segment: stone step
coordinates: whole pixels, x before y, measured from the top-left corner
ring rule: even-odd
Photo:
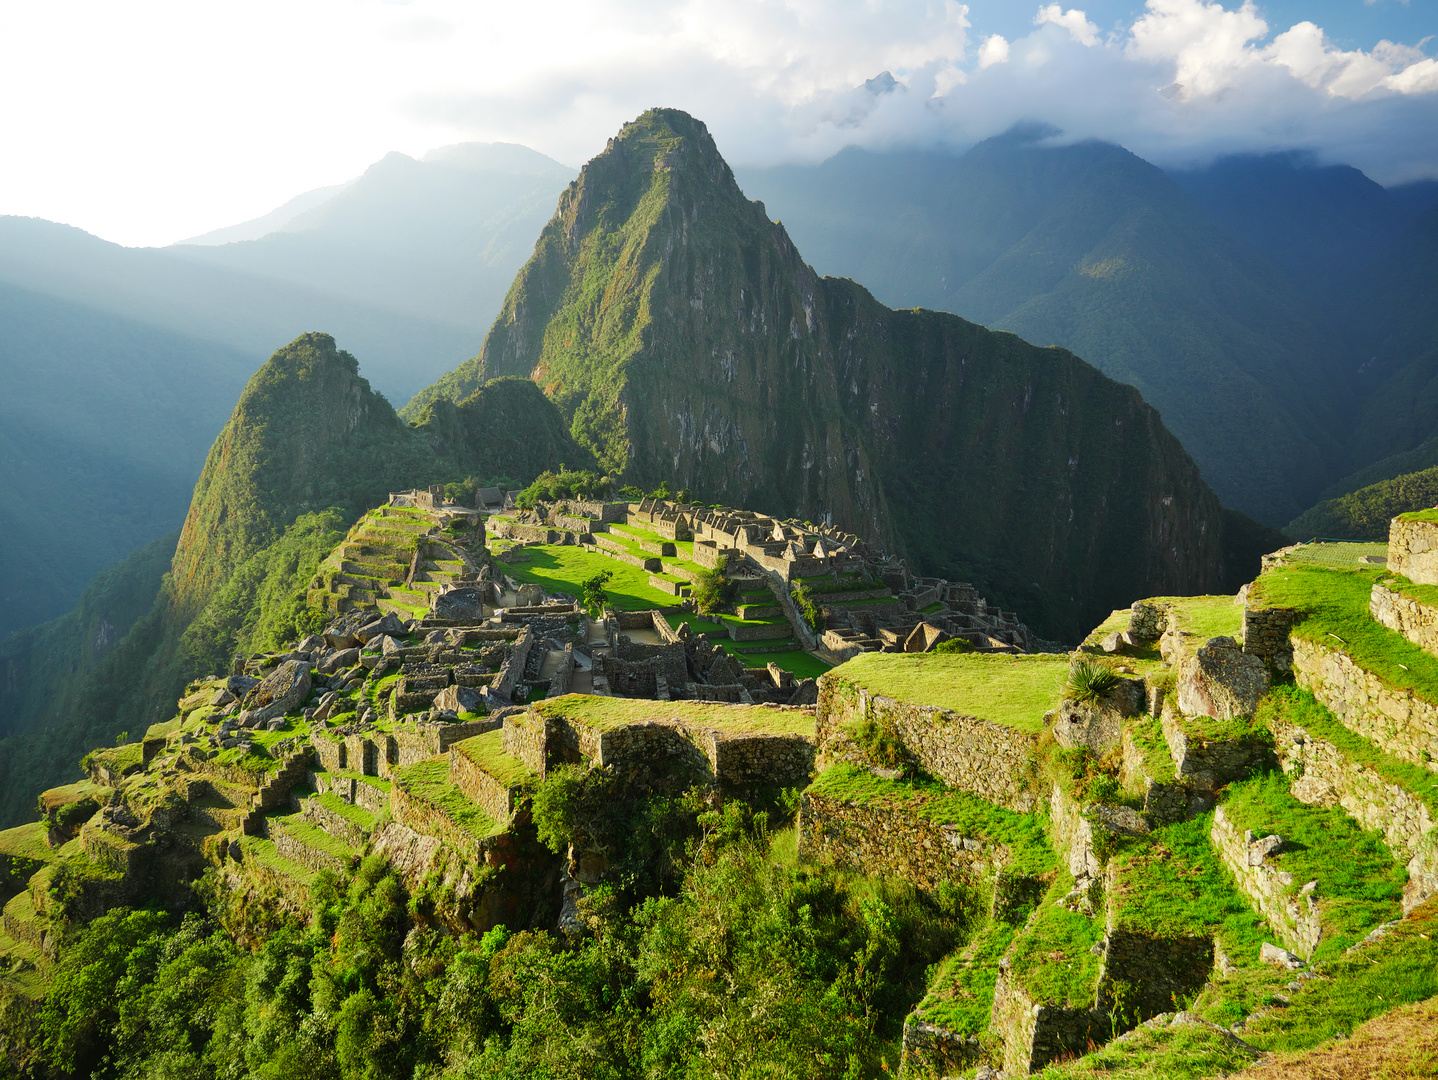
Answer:
[[[344,801],[332,791],[309,795],[298,800],[300,812],[304,818],[347,845],[359,849],[364,847],[375,826],[375,815],[361,807]]]

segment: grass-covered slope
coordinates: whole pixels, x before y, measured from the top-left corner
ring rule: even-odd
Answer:
[[[1224,545],[1237,534],[1187,454],[1141,397],[1064,350],[1041,349],[942,313],[890,311],[853,282],[819,278],[762,206],[745,198],[703,124],[676,110],[652,110],[627,126],[569,187],[478,355],[408,405],[414,411],[442,396],[460,402],[491,377],[529,377],[560,407],[574,437],[608,471],[647,488],[668,480],[725,503],[832,521],[910,556],[926,572],[967,579],[1051,637],[1077,636],[1113,605],[1147,593],[1207,591],[1229,581],[1239,562]]]
[[[1438,466],[1415,472],[1399,475],[1320,502],[1288,524],[1284,531],[1296,541],[1317,537],[1363,541],[1387,541],[1390,519],[1400,514],[1431,507],[1438,502]]]

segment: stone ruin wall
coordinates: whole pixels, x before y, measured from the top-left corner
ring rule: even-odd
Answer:
[[[448,754],[450,780],[470,799],[482,808],[489,817],[501,824],[507,822],[514,808],[516,789],[508,787],[483,769],[459,748],[451,748]]]
[[[1407,639],[1432,655],[1438,656],[1438,608],[1420,602],[1386,587],[1380,583],[1375,583],[1371,592],[1369,610],[1373,618],[1382,625],[1401,634]]]
[[[1213,846],[1232,874],[1239,888],[1248,898],[1256,910],[1268,920],[1271,928],[1292,952],[1305,959],[1310,959],[1322,936],[1321,914],[1312,892],[1295,891],[1292,887],[1295,883],[1292,875],[1264,862],[1253,863],[1251,842],[1228,819],[1223,807],[1219,806],[1215,811],[1210,837]]]
[[[1108,1017],[1092,1008],[1069,1008],[1036,1003],[1012,976],[1007,961],[1000,961],[990,1022],[992,1028],[1001,1037],[1004,1049],[1003,1070],[1015,1076],[1025,1076],[1060,1058],[1080,1056],[1088,1051],[1090,1045],[1097,1046],[1107,1042],[1111,1033]]]
[[[1021,813],[1031,812],[1040,801],[1033,785],[1037,736],[1025,734],[998,724],[931,706],[917,706],[874,694],[830,672],[820,677],[817,734],[821,748],[843,739],[840,727],[867,719],[881,726],[892,726],[907,751],[924,771],[944,782],[947,786],[976,794],[990,802]]]
[[[1419,521],[1402,521],[1395,518],[1390,522],[1387,563],[1390,569],[1416,583],[1438,585],[1438,523]]]
[[[1438,758],[1438,707],[1415,696],[1411,691],[1389,688],[1376,676],[1364,670],[1343,652],[1297,637],[1293,640],[1295,677],[1349,729],[1373,742],[1388,754],[1430,769]]]
[[[805,791],[801,796],[798,823],[798,856],[801,861],[812,861],[875,876],[899,877],[925,890],[934,890],[945,880],[974,883],[995,873],[1010,858],[1006,846],[962,836],[956,828],[922,818],[909,807],[891,807],[878,803],[859,803]]]
[[[1294,724],[1280,724],[1274,732],[1278,756],[1285,771],[1292,777],[1291,794],[1310,805],[1339,806],[1364,828],[1382,832],[1391,849],[1407,858],[1408,881],[1403,896],[1403,910],[1405,914],[1438,893],[1438,834],[1433,816],[1427,805],[1402,787],[1387,781],[1373,770],[1348,759],[1339,748]]]

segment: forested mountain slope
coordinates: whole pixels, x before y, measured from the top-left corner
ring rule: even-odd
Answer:
[[[439,397],[458,399],[496,375],[530,377],[560,406],[576,439],[609,471],[644,486],[668,479],[718,500],[835,522],[902,551],[926,571],[974,579],[1050,636],[1070,636],[1125,595],[1212,588],[1236,571],[1240,556],[1224,550],[1224,516],[1187,454],[1140,397],[1063,350],[1041,349],[939,312],[892,312],[854,282],[819,278],[760,204],[746,200],[703,125],[677,110],[654,110],[627,126],[570,186],[477,356],[409,403],[407,416]]]
[[[744,189],[783,222],[819,270],[864,281],[886,304],[929,306],[1018,334],[1030,342],[1067,347],[1112,377],[1135,386],[1157,408],[1225,502],[1271,523],[1282,523],[1313,500],[1342,452],[1336,431],[1344,406],[1344,357],[1302,297],[1265,258],[1232,235],[1159,169],[1116,146],[1092,142],[1060,147],[1042,143],[1049,129],[1021,129],[980,144],[961,157],[923,152],[877,154],[850,149],[817,166],[789,166],[741,173]]]

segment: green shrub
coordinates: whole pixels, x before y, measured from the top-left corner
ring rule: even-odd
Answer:
[[[975,648],[973,642],[967,638],[957,637],[948,639],[936,645],[932,651],[943,654],[959,654],[972,652]]]
[[[1072,666],[1069,677],[1065,685],[1065,692],[1068,697],[1081,702],[1098,703],[1118,685],[1119,677],[1115,671],[1105,663],[1081,656]]]
[[[691,595],[694,600],[696,608],[701,614],[710,614],[732,603],[736,584],[726,578],[727,557],[720,555],[713,570],[701,569],[692,581]]]
[[[813,599],[804,583],[798,582],[791,586],[791,595],[802,617],[809,627],[817,632],[823,629],[823,616],[820,609]]]

